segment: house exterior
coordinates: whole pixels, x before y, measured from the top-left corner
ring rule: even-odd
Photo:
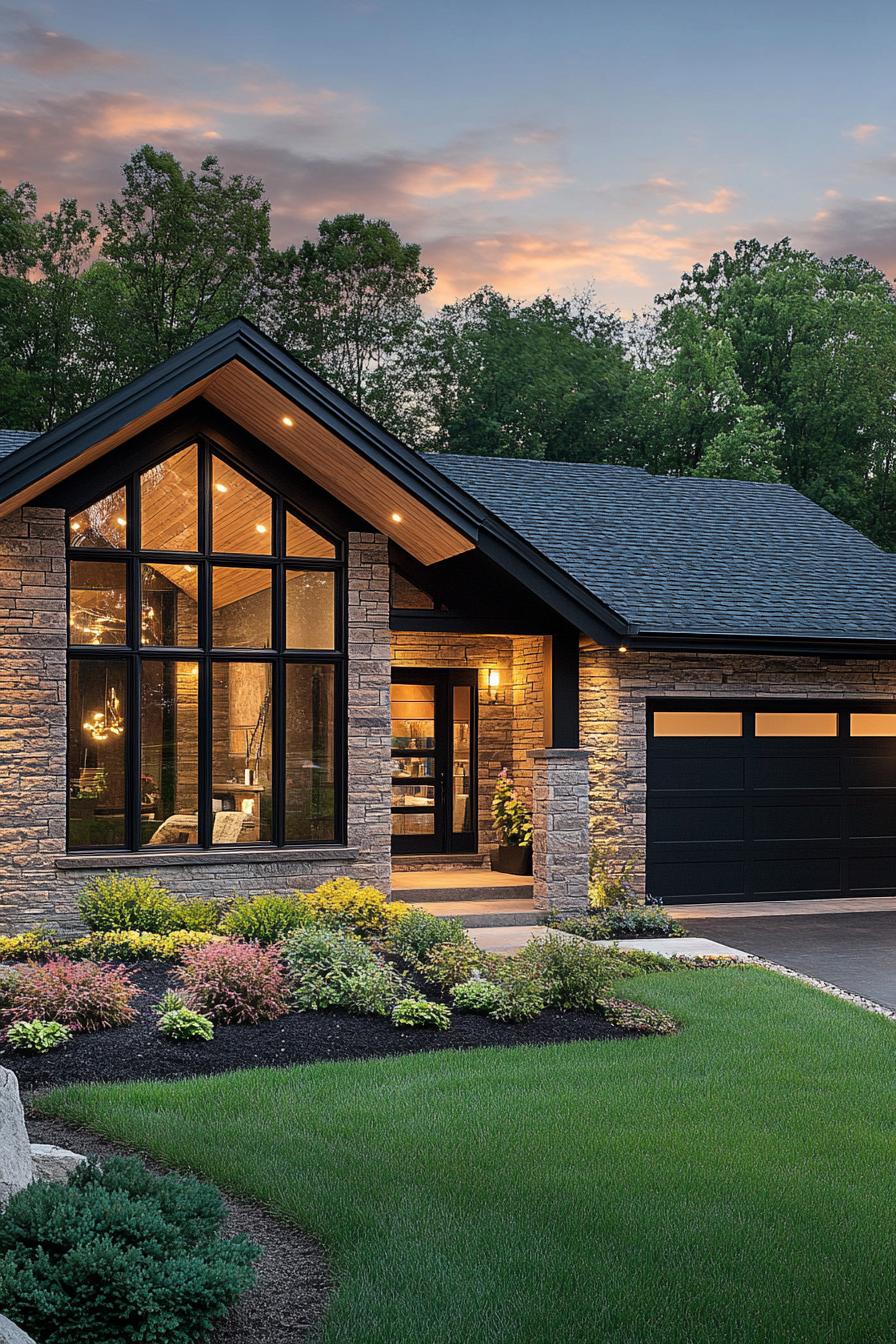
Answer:
[[[576,911],[587,904],[589,828],[634,860],[640,889],[663,901],[893,894],[896,859],[896,560],[786,486],[660,477],[623,467],[417,454],[386,432],[245,322],[233,322],[76,418],[42,435],[0,433],[0,927],[75,923],[77,891],[100,869],[154,873],[174,891],[217,895],[306,888],[345,873],[391,890],[394,871],[452,871],[486,865],[495,841],[489,806],[499,772],[509,770],[534,813],[532,901],[538,910]]]

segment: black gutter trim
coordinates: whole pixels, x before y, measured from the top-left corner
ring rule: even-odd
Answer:
[[[722,634],[718,635],[638,634],[622,641],[630,651],[702,652],[744,654],[759,654],[769,656],[827,657],[837,659],[896,659],[896,639],[884,640],[838,637],[767,636]]]

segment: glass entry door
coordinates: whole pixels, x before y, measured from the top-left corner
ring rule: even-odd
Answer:
[[[391,724],[392,768],[392,851],[401,854],[422,854],[476,851],[476,670],[450,670],[394,669],[392,675]]]

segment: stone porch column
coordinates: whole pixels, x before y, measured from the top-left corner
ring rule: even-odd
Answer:
[[[349,847],[357,848],[366,876],[388,895],[391,889],[391,656],[389,622],[389,571],[387,539],[379,533],[354,532],[349,534],[348,559],[348,639],[347,644],[348,718],[347,837]]]
[[[533,767],[533,896],[536,909],[573,914],[588,911],[589,801],[588,751],[576,748],[547,748],[531,752]]]

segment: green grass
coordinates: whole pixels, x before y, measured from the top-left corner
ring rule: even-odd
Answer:
[[[247,1072],[174,1083],[73,1088],[50,1095],[45,1108],[258,1199],[316,1234],[329,1250],[339,1286],[327,1317],[327,1344],[493,1344],[497,1341],[656,1344],[892,1342],[896,1317],[894,1277],[894,1024],[761,970],[717,970],[645,976],[621,990],[676,1015],[687,1028],[677,1037],[409,1056],[375,1061]]]

